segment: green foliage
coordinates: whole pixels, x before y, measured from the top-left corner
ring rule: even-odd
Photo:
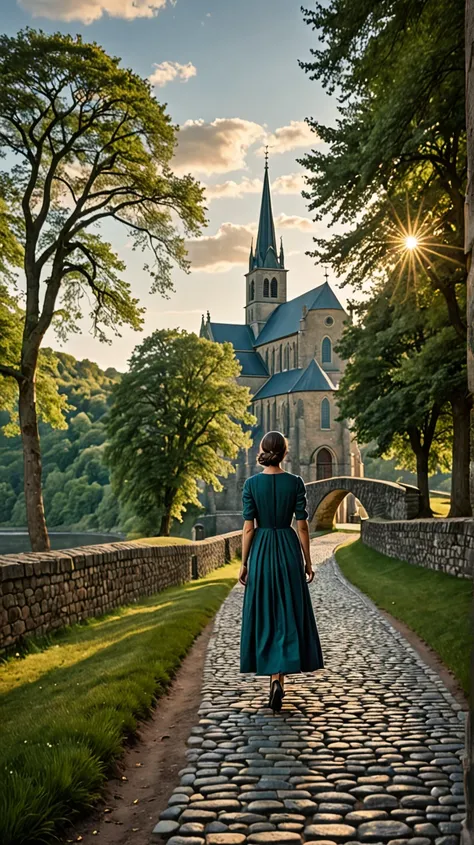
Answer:
[[[0,750],[0,840],[3,845],[35,845],[57,841],[67,823],[89,808],[96,798],[114,760],[121,754],[127,735],[136,730],[138,719],[143,718],[166,689],[196,637],[214,615],[234,584],[239,564],[233,562],[197,581],[169,589],[105,616],[60,632],[43,642],[30,642],[30,652],[21,659],[12,659],[0,666],[0,686],[2,690],[0,717],[4,728]]]
[[[121,501],[134,503],[134,507],[148,520],[148,533],[168,533],[168,526],[157,532],[159,520],[180,519],[186,504],[199,504],[197,481],[201,480],[219,490],[223,489],[218,476],[225,476],[234,471],[229,459],[235,458],[239,450],[250,445],[249,432],[244,433],[240,423],[251,425],[256,420],[247,410],[250,400],[249,390],[237,384],[235,378],[241,370],[230,344],[218,344],[180,330],[163,330],[155,332],[133,351],[130,368],[114,391],[114,403],[109,416],[109,443],[106,450],[107,461],[112,468],[113,486]]]
[[[108,470],[103,461],[103,453],[106,437],[105,418],[110,405],[112,388],[121,376],[112,368],[104,372],[94,363],[88,360],[78,361],[71,355],[46,349],[41,354],[55,362],[54,375],[51,375],[51,392],[58,396],[64,422],[59,430],[46,421],[40,424],[43,459],[44,497],[48,524],[53,527],[71,527],[109,531],[120,527],[121,519],[118,502],[111,489]],[[23,458],[20,437],[8,437],[0,435],[0,505],[0,523],[15,526],[25,526],[26,519],[23,489]],[[5,412],[0,418],[0,425],[9,418]]]
[[[404,228],[411,226],[406,202],[408,196],[413,227],[423,226],[423,249],[417,251],[433,290],[442,292],[448,307],[450,321],[460,336],[465,336],[466,328],[462,299],[466,276],[463,253],[466,158],[464,87],[464,3],[460,0],[429,0],[421,4],[411,0],[357,0],[330,0],[304,12],[306,23],[318,31],[318,49],[312,50],[312,61],[300,63],[309,76],[340,95],[339,116],[334,127],[324,126],[316,120],[308,121],[328,148],[312,151],[301,162],[309,169],[307,198],[317,218],[329,213],[332,223],[344,224],[344,231],[333,235],[329,240],[317,239],[314,255],[321,261],[328,262],[353,285],[361,288],[370,278],[398,276],[401,243]],[[416,284],[416,271],[403,277],[412,287]]]

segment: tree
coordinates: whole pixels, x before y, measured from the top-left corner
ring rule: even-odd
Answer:
[[[114,391],[114,402],[109,415],[109,441],[105,452],[111,469],[113,488],[121,501],[130,503],[146,517],[151,530],[159,523],[159,534],[168,536],[173,518],[180,519],[187,504],[199,505],[197,481],[201,480],[219,490],[223,490],[218,476],[226,476],[234,470],[229,460],[237,456],[239,449],[250,447],[250,436],[240,425],[253,425],[255,419],[247,410],[250,400],[249,389],[236,383],[240,368],[231,344],[219,344],[176,329],[156,331],[135,349],[130,360],[130,368]]]
[[[202,189],[189,175],[178,179],[169,168],[177,134],[164,107],[153,98],[149,83],[124,67],[97,45],[59,33],[48,35],[27,28],[14,37],[0,37],[0,152],[7,152],[15,164],[2,178],[2,188],[9,212],[12,230],[23,250],[26,285],[26,308],[20,358],[14,367],[0,363],[0,372],[18,382],[20,423],[24,452],[26,509],[32,549],[41,551],[49,547],[41,491],[41,460],[37,419],[35,384],[39,351],[46,331],[53,324],[62,338],[77,328],[85,300],[91,303],[90,315],[95,333],[104,341],[108,328],[118,334],[124,324],[140,330],[143,312],[128,283],[122,277],[125,265],[96,229],[105,220],[125,228],[134,247],[151,253],[153,263],[144,265],[152,279],[151,291],[165,294],[171,288],[170,271],[173,263],[188,270],[183,238],[177,232],[174,221],[178,218],[186,235],[197,234],[205,222]]]
[[[465,290],[467,273],[463,253],[464,231],[464,194],[466,179],[466,141],[464,103],[464,8],[460,0],[428,0],[421,4],[411,0],[362,0],[356,4],[334,0],[304,12],[306,23],[319,31],[320,47],[312,52],[312,61],[300,63],[311,78],[320,80],[325,88],[340,91],[339,117],[334,128],[310,118],[310,124],[329,150],[310,152],[301,162],[309,169],[306,197],[317,219],[328,212],[332,224],[343,224],[347,228],[328,239],[316,239],[315,257],[332,266],[357,288],[371,279],[397,277],[400,263],[406,255],[406,235],[415,236],[409,280],[411,291],[416,287],[418,270],[428,278],[434,295],[439,292],[446,302],[450,323],[462,342],[466,341]],[[452,515],[471,515],[466,467],[469,459],[469,412],[473,401],[465,382],[455,404],[456,466],[453,473]],[[407,211],[407,195],[412,209]]]
[[[393,301],[391,288],[386,285],[380,287],[360,309],[364,313],[358,325],[348,325],[337,348],[342,357],[349,360],[339,387],[338,400],[341,417],[353,419],[353,428],[361,442],[377,441],[377,455],[396,456],[405,469],[416,469],[418,486],[421,494],[420,516],[431,516],[428,475],[440,467],[448,468],[452,439],[452,425],[448,402],[457,395],[458,385],[464,383],[463,348],[447,319],[445,306],[440,297],[437,302],[408,300],[404,305]],[[446,348],[451,348],[451,354],[447,359]]]

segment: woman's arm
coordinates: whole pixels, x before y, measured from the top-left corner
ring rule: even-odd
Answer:
[[[242,563],[239,575],[239,582],[245,586],[247,577],[247,563],[249,554],[255,531],[254,520],[247,519],[244,522],[242,534]]]
[[[309,524],[307,519],[300,519],[296,521],[297,526],[297,530],[305,561],[305,571],[308,577],[306,582],[311,583],[314,577],[314,572],[312,568],[310,550]]]

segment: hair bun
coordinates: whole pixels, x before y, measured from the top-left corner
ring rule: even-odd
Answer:
[[[264,436],[260,444],[260,449],[257,458],[257,462],[264,466],[278,466],[284,458],[288,449],[288,444],[284,435],[277,431],[271,431]]]

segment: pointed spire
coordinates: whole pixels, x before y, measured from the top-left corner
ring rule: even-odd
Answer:
[[[280,241],[280,249],[279,262],[281,267],[283,268],[284,266],[284,254],[282,238],[281,236]]]
[[[266,148],[265,157],[265,163],[264,180],[257,239],[255,255],[256,266],[263,267],[269,266],[271,267],[278,266],[275,230],[271,203],[270,188],[268,172],[268,151]]]
[[[249,270],[250,272],[253,268],[254,263],[253,244],[253,239],[252,237],[251,244],[251,245],[249,257]]]

